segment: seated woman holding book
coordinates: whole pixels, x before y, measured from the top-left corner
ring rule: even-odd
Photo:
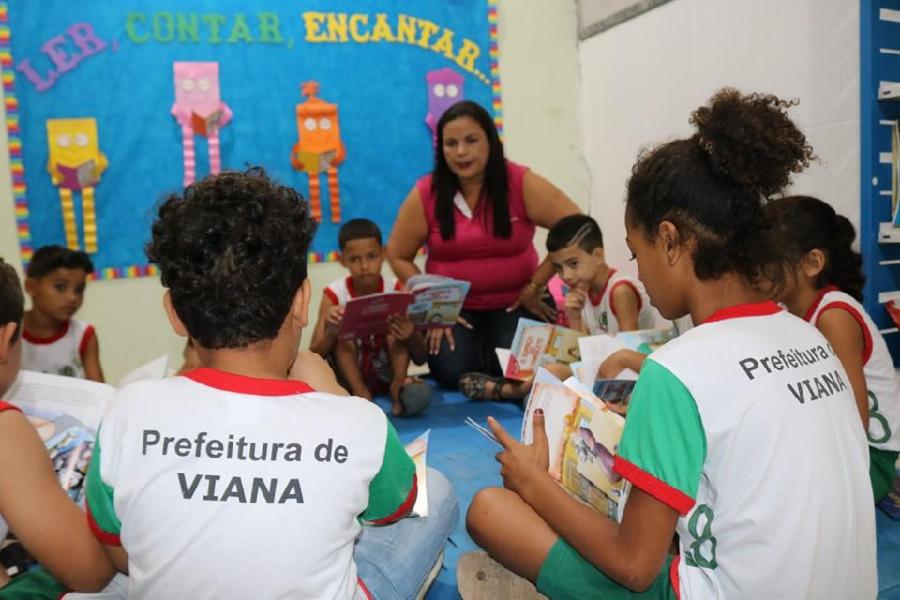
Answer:
[[[520,316],[553,321],[556,316],[554,307],[546,302],[543,292],[554,271],[547,261],[539,263],[533,240],[536,226],[551,228],[560,218],[580,211],[562,191],[527,168],[506,160],[496,126],[487,111],[475,102],[462,101],[449,108],[438,121],[434,171],[417,182],[399,209],[387,249],[390,265],[401,282],[420,271],[413,261],[420,248],[427,246],[426,272],[468,281],[472,284],[456,327],[428,331],[429,369],[443,387],[456,388],[461,374],[471,371],[501,373],[494,348],[509,348]]]

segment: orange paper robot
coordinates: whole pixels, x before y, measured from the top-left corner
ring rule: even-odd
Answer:
[[[340,198],[337,166],[343,162],[345,157],[345,147],[341,140],[338,116],[338,106],[327,102],[317,97],[319,84],[313,80],[301,85],[302,94],[308,99],[296,106],[296,116],[298,132],[298,141],[292,149],[291,162],[294,169],[308,174],[310,200],[312,215],[317,221],[321,221],[321,196],[319,176],[322,171],[326,171],[332,223],[341,222]]]
[[[47,119],[46,124],[48,139],[49,156],[47,168],[51,176],[53,184],[58,187],[61,205],[66,244],[69,248],[79,249],[76,219],[74,207],[74,193],[80,191],[82,198],[82,223],[84,243],[84,250],[89,253],[97,253],[97,229],[94,190],[108,164],[106,156],[100,153],[96,120],[92,118],[80,118],[76,119]]]

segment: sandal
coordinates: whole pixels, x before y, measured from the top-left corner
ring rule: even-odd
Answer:
[[[462,394],[472,399],[479,400],[493,400],[498,401],[503,400],[502,389],[503,385],[507,383],[506,378],[491,376],[483,373],[475,372],[461,374],[458,384],[459,389]],[[488,392],[487,385],[493,383],[493,387]]]
[[[459,557],[456,568],[458,590],[462,600],[491,600],[499,598],[511,600],[547,600],[547,597],[539,593],[531,582],[513,573],[492,559],[485,552],[467,552]]]

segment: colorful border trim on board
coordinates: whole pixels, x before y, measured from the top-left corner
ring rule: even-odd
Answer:
[[[503,132],[503,118],[501,84],[499,66],[498,6],[498,0],[488,0],[489,49],[490,75],[492,94],[492,107],[494,114],[495,123],[498,129],[498,133],[502,138]]]
[[[8,14],[8,3],[0,0],[0,69],[2,69],[2,82],[5,108],[10,168],[17,234],[21,256],[25,266],[30,260],[33,252],[28,222],[29,215],[26,194],[24,165],[22,155],[22,145],[18,104],[18,100],[15,94],[15,78],[11,50],[10,32]]]
[[[15,93],[15,74],[13,63],[7,1],[0,0],[0,66],[6,117],[10,167],[17,233],[23,267],[26,268],[32,257],[33,250],[28,222],[29,214],[22,147],[18,100]],[[158,269],[153,264],[141,264],[122,267],[112,267],[99,270],[92,274],[91,279],[96,280],[125,279],[158,275]]]

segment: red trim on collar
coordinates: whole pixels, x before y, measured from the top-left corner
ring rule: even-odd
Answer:
[[[353,283],[352,276],[348,276],[345,281],[346,286],[349,294],[351,298],[356,298],[358,296],[354,288]],[[373,293],[384,293],[384,280],[383,276],[379,275],[379,284],[378,289]]]
[[[687,515],[696,503],[695,499],[676,488],[661,480],[620,456],[615,456],[613,469],[639,489],[652,496],[657,500],[676,510],[683,516]]]
[[[616,272],[616,268],[610,268],[608,273],[607,278],[603,286],[600,291],[595,293],[589,290],[588,296],[590,301],[593,306],[598,306],[602,301],[603,296],[605,293],[610,281]]]
[[[206,386],[225,391],[262,396],[284,396],[307,393],[315,391],[306,382],[286,379],[282,380],[249,377],[216,369],[200,367],[182,375],[193,381]]]
[[[840,290],[837,286],[829,285],[820,290],[815,299],[806,312],[803,317],[805,321],[809,322],[819,306],[822,300],[827,293]]]
[[[27,341],[34,344],[51,344],[63,338],[68,332],[70,325],[70,320],[65,320],[53,335],[49,337],[40,337],[33,334],[29,333],[27,329],[23,328],[23,338]]]
[[[722,321],[735,318],[766,316],[775,314],[783,310],[773,301],[770,300],[761,302],[736,305],[724,308],[716,311],[700,324],[704,324]]]

